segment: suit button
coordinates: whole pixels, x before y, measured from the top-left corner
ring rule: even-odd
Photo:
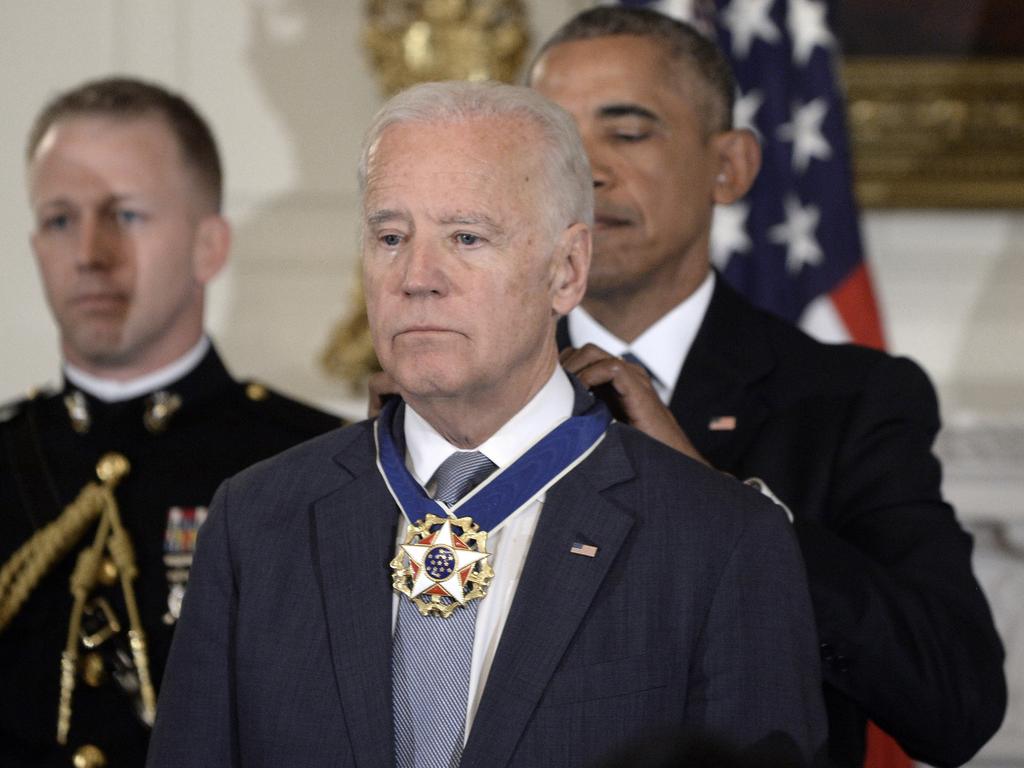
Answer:
[[[97,747],[91,744],[86,744],[76,750],[73,756],[72,761],[75,768],[104,768],[107,764],[107,760],[105,754]]]
[[[831,663],[836,657],[832,645],[828,643],[821,643],[820,646],[821,657],[824,662]]]

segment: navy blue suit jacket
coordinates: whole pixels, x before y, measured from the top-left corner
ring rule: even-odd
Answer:
[[[638,735],[667,728],[689,728],[744,747],[772,741],[804,759],[823,747],[825,725],[816,642],[803,568],[791,528],[779,509],[736,481],[700,466],[630,428],[613,423],[605,439],[585,461],[549,490],[463,756],[463,768],[585,766]],[[384,768],[394,764],[390,671],[392,600],[388,564],[394,552],[398,511],[376,468],[371,426],[364,423],[323,436],[249,469],[222,486],[204,528],[164,682],[148,763],[153,768],[199,766],[354,766]],[[594,558],[569,553],[578,540],[599,548]]]

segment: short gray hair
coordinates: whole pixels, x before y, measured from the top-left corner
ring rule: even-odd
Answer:
[[[124,121],[153,117],[162,120],[173,136],[180,150],[183,163],[194,175],[213,209],[219,211],[221,207],[223,182],[222,165],[215,138],[209,125],[192,104],[181,96],[155,83],[124,77],[110,77],[83,83],[54,97],[37,116],[30,130],[27,147],[27,160],[32,161],[45,134],[58,122],[81,117],[96,117]]]
[[[370,153],[387,128],[400,124],[452,124],[486,118],[522,119],[538,129],[542,142],[537,151],[543,153],[542,164],[549,200],[544,212],[555,232],[578,222],[593,225],[593,183],[588,159],[575,123],[569,113],[532,89],[493,82],[446,81],[419,84],[402,91],[387,101],[375,116],[363,141],[358,168],[359,194],[365,194]]]

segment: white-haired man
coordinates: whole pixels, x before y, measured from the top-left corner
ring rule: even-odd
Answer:
[[[628,741],[671,728],[799,763],[821,749],[824,729],[813,624],[796,544],[783,514],[755,492],[610,419],[608,412],[558,366],[554,324],[581,300],[589,267],[592,195],[589,165],[570,116],[533,91],[496,84],[443,83],[419,86],[395,97],[379,113],[366,139],[361,167],[363,266],[370,324],[378,357],[400,393],[377,418],[296,448],[225,483],[203,532],[160,707],[148,765],[461,766],[565,766],[591,763]]]

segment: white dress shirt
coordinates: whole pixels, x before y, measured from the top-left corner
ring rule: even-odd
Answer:
[[[669,404],[683,365],[708,308],[714,288],[715,274],[712,270],[698,288],[681,303],[660,318],[631,343],[623,341],[606,329],[579,305],[573,309],[567,319],[570,339],[574,347],[580,347],[591,342],[616,357],[631,351],[650,371],[655,389],[664,404]]]
[[[205,334],[191,349],[175,361],[155,371],[127,381],[117,381],[94,376],[65,361],[63,366],[65,378],[76,387],[104,402],[112,403],[129,400],[171,385],[190,373],[200,362],[210,348],[209,338]]]
[[[468,736],[519,580],[545,496],[542,492],[487,534],[487,544],[494,576],[478,607],[464,735]],[[557,366],[545,386],[514,416],[492,436],[476,448],[501,469],[509,466],[541,438],[572,415],[575,397],[572,385],[561,367]],[[443,461],[459,449],[449,443],[407,404],[405,412],[406,465],[417,481],[432,495],[434,474]],[[407,522],[402,516],[399,526],[398,544],[404,543]],[[396,593],[393,602],[393,616],[397,614],[398,600],[407,598]]]
[[[698,288],[681,303],[660,318],[629,345],[606,329],[579,305],[567,317],[570,340],[574,347],[580,347],[587,343],[595,344],[616,357],[630,351],[650,370],[653,387],[664,404],[669,405],[682,368],[705,316],[712,297],[716,275],[712,269]],[[793,513],[785,503],[775,495],[762,478],[752,477],[743,481],[771,500],[784,511],[790,523],[794,520]]]

